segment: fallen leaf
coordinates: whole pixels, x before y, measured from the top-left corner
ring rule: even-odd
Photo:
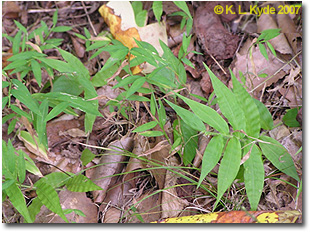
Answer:
[[[279,27],[280,29],[281,27],[281,32],[284,33],[295,55],[296,54],[299,52],[298,49],[297,45],[298,39],[301,39],[301,34],[297,32],[296,26],[291,18],[286,14],[277,14],[277,20]]]
[[[301,216],[301,212],[292,210],[294,211],[273,211],[275,212],[269,211],[251,211],[247,212],[243,211],[220,212],[198,215],[181,217],[177,218],[170,218],[161,220],[153,223],[295,223],[297,219]]]
[[[116,39],[123,43],[124,45],[130,49],[137,46],[137,45],[134,39],[147,42],[154,46],[161,56],[163,53],[162,49],[158,41],[161,40],[166,44],[168,44],[168,40],[166,32],[166,27],[164,23],[155,23],[142,27],[138,27],[135,21],[134,12],[130,2],[128,1],[116,2],[118,1],[111,1],[105,5],[101,6],[99,10],[100,14],[108,25],[110,29],[111,33],[114,37]],[[150,73],[154,68],[148,64],[143,67],[144,73]],[[132,71],[134,75],[142,71],[140,67],[136,66]],[[135,56],[131,55],[131,59]]]
[[[177,180],[180,176],[170,171],[167,171],[165,177],[165,183],[164,187],[165,189],[162,193],[162,200],[161,204],[162,210],[162,218],[175,217],[180,214],[180,212],[190,203],[185,199],[179,198],[176,190]],[[169,157],[168,165],[171,166],[179,166],[180,164],[176,157],[174,156],[170,158]]]
[[[269,41],[272,45],[274,48],[274,49],[283,54],[291,54],[293,53],[291,48],[284,34],[283,33],[279,33],[281,34],[274,38]],[[257,27],[257,32],[259,33],[265,30],[270,29],[276,29],[278,28],[277,24],[274,20],[270,14],[262,14],[259,18],[257,23],[258,29]]]
[[[124,165],[124,161],[127,159],[127,155],[122,154],[122,150],[131,151],[133,147],[133,139],[130,137],[124,137],[119,140],[114,141],[107,147],[116,151],[109,151],[103,154],[100,159],[100,164],[95,170],[93,175],[91,179],[94,180],[94,183],[101,187],[104,190],[93,191],[93,197],[95,202],[99,202],[101,203],[104,199],[112,178],[111,176],[121,171]]]
[[[237,53],[235,62],[232,66],[233,72],[238,79],[240,80],[239,72],[242,72],[246,79],[246,85],[250,91],[255,89],[256,96],[264,87],[267,87],[281,79],[289,72],[290,67],[284,63],[280,62],[277,58],[273,56],[269,50],[266,50],[269,58],[268,62],[261,53],[258,47],[253,47],[252,56],[252,62],[248,54],[241,55]],[[255,73],[264,73],[269,76],[266,78],[258,77]]]
[[[197,8],[194,18],[194,26],[195,32],[198,38],[198,41],[201,45],[206,54],[212,55],[215,59],[219,60],[228,59],[234,56],[236,50],[238,46],[239,41],[239,37],[235,35],[230,34],[227,30],[223,25],[218,15],[214,14],[214,8],[211,3],[207,3],[204,5],[202,5]]]
[[[82,211],[85,215],[85,217],[78,215],[73,212],[66,215],[69,222],[76,223],[97,223],[97,218],[98,210],[97,206],[93,203],[91,199],[86,197],[86,193],[78,192],[73,192],[67,190],[63,191],[60,191],[59,196],[60,201],[62,209],[76,209]],[[44,205],[33,223],[63,223],[64,221],[57,215],[53,213],[48,209]]]

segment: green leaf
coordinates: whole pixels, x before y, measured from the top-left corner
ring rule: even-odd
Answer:
[[[296,108],[292,108],[294,109],[287,110],[286,114],[283,116],[282,120],[284,124],[290,127],[300,127],[300,125],[298,121],[296,119],[298,113],[298,109]]]
[[[261,32],[261,34],[258,38],[257,40],[259,40],[257,41],[263,40],[267,41],[272,39],[276,37],[280,34],[281,29],[277,29],[279,28],[275,29],[267,29]]]
[[[19,187],[18,187],[15,182],[14,184],[10,185],[5,191],[9,198],[12,204],[24,218],[26,222],[30,223],[34,222],[33,221],[29,213],[29,211],[26,205],[26,203],[23,195]]]
[[[40,179],[46,183],[47,183],[55,189],[56,188],[58,188],[64,186],[71,177],[71,173],[67,174],[68,173],[58,172],[53,172],[47,175]]]
[[[48,56],[42,53],[40,53],[36,51],[24,51],[26,52],[19,53],[12,56],[7,60],[12,62],[18,60],[24,60],[31,59],[39,57],[44,57]]]
[[[266,41],[266,43],[268,47],[274,56],[277,57],[277,55],[275,50],[270,42]]]
[[[172,103],[165,99],[165,100],[175,111],[179,117],[181,117],[184,122],[194,129],[198,131],[204,131],[206,130],[205,126],[198,116],[197,116],[188,110],[185,109]]]
[[[2,69],[6,71],[7,70],[9,70],[24,66],[27,66],[27,60],[18,60],[20,59],[16,60],[9,64],[5,67]]]
[[[68,26],[58,26],[54,28],[53,27],[51,31],[56,32],[64,32],[68,31],[72,29],[72,27]]]
[[[11,91],[12,95],[20,101],[30,109],[30,110],[39,115],[41,115],[41,113],[39,109],[39,105],[37,101],[33,99],[27,88],[25,87],[23,83],[16,79],[11,80],[17,89],[12,89]]]
[[[38,197],[37,197],[33,199],[29,207],[28,208],[32,221],[33,222],[35,221],[36,217],[36,215],[40,212],[41,208],[43,205],[41,201],[40,201]]]
[[[81,159],[80,157],[83,166],[85,166],[94,159],[95,156],[89,149],[85,148],[82,153],[81,155]]]
[[[192,17],[189,10],[187,5],[185,1],[173,1],[174,4],[186,13],[189,18],[192,19]]]
[[[17,159],[17,165],[18,177],[19,183],[23,183],[25,181],[26,173],[26,168],[25,161],[23,153],[19,153],[19,155]]]
[[[74,73],[75,71],[75,69],[69,66],[68,63],[65,62],[60,60],[53,59],[41,58],[36,58],[52,68],[60,72],[65,73]]]
[[[264,181],[265,175],[263,163],[262,156],[260,149],[254,144],[250,152],[250,146],[245,147],[244,152],[243,150],[244,157],[249,151],[250,155],[248,159],[247,159],[243,165],[244,167],[244,179],[247,196],[249,200],[251,206],[251,210],[257,210],[257,208],[262,192],[264,184]]]
[[[183,162],[185,166],[186,166],[192,162],[196,155],[196,150],[198,147],[198,131],[192,128],[181,120],[180,123],[180,127],[182,135],[183,143],[184,143],[183,158]]]
[[[28,121],[32,121],[32,117],[27,113],[16,106],[15,105],[11,105],[10,108],[19,115],[26,117],[28,119],[30,120]]]
[[[63,102],[61,103],[56,105],[48,114],[45,119],[46,122],[52,119],[58,115],[66,109],[69,105],[69,103],[67,102]]]
[[[37,148],[36,144],[34,140],[30,134],[29,132],[24,131],[20,131],[19,137],[20,139],[21,140],[26,143],[34,149],[37,150]],[[43,144],[38,143],[38,139],[35,135],[34,137],[38,144],[38,149],[40,153],[43,156],[47,159],[48,159],[47,153]]]
[[[154,1],[152,5],[153,12],[157,21],[159,22],[161,21],[161,17],[163,12],[163,8],[162,1]]]
[[[66,93],[77,96],[81,94],[83,92],[84,88],[80,83],[77,77],[73,75],[62,75],[56,80],[55,81],[53,85],[52,92],[61,92]]]
[[[112,76],[117,70],[119,66],[116,63],[108,68],[103,68],[98,72],[94,75],[91,81],[94,86],[96,87],[100,87],[106,85],[106,80]],[[127,79],[126,77],[124,80]]]
[[[161,131],[147,131],[139,133],[140,135],[148,137],[155,137],[164,135],[165,134]]]
[[[260,117],[260,124],[263,129],[267,130],[271,130],[273,127],[273,120],[271,115],[269,111],[263,103],[258,100],[254,98],[253,97],[254,102],[256,105],[258,109]]]
[[[20,23],[18,21],[14,20],[14,22],[18,28],[19,29],[26,34],[28,33],[26,28]]]
[[[23,156],[25,159],[25,167],[27,171],[31,173],[40,177],[42,177],[43,176],[39,169],[38,168],[35,164],[33,160],[24,152],[22,150],[18,150],[17,152],[18,154]]]
[[[14,128],[15,130],[16,121],[17,123],[17,118],[16,118],[12,120],[9,124],[7,132],[8,135],[13,132]]]
[[[113,89],[126,86],[127,85],[131,84],[138,79],[139,79],[142,77],[138,75],[132,75],[130,76],[129,76],[125,78],[120,80],[119,83],[112,87],[112,89]]]
[[[147,123],[146,123],[138,127],[134,130],[132,131],[135,132],[141,132],[152,129],[153,128],[158,124],[156,121],[152,121]]]
[[[223,157],[221,161],[218,173],[218,184],[217,199],[215,204],[214,207],[215,208],[225,192],[230,186],[233,182],[238,173],[240,167],[241,155],[241,146],[239,141],[236,137],[232,137],[229,141],[224,152]]]
[[[54,27],[57,23],[58,19],[58,10],[57,8],[53,15],[52,22],[53,20],[53,22]]]
[[[157,109],[158,116],[159,122],[160,127],[163,129],[165,124],[166,124],[167,120],[167,117],[165,108],[161,100],[159,98],[158,101],[158,105],[155,105]]]
[[[145,77],[140,77],[139,79],[135,80],[129,89],[126,93],[125,99],[126,98],[128,98],[129,97],[136,92],[137,92],[137,90],[141,88],[144,83],[145,83],[146,79]]]
[[[34,185],[36,188],[36,192],[39,199],[48,209],[57,214],[66,222],[68,223],[68,221],[64,213],[60,204],[60,201],[57,193],[52,186],[46,183],[44,179],[41,178],[41,179],[34,184]]]
[[[38,135],[39,141],[39,143],[42,143],[47,149],[48,147],[46,127],[46,121],[45,119],[48,113],[48,100],[46,99],[44,99],[39,108],[41,113],[41,115],[37,115],[36,118],[36,126],[35,124],[36,131]]]
[[[35,78],[39,86],[41,86],[42,75],[41,74],[41,67],[40,65],[36,60],[32,59],[31,62],[31,67]]]
[[[202,161],[201,172],[197,188],[200,186],[203,180],[207,175],[216,165],[219,161],[223,151],[224,145],[224,140],[222,136],[218,135],[219,136],[214,136],[209,142],[204,152]]]
[[[144,27],[146,25],[147,15],[148,14],[147,10],[143,10],[141,11],[135,15],[135,19],[137,26],[142,27]]]
[[[66,184],[66,186],[69,191],[76,192],[85,192],[97,190],[103,190],[102,188],[93,183],[90,179],[85,176],[81,174],[79,175],[75,175],[74,177],[70,178]]]
[[[260,43],[258,44],[259,48],[259,49],[262,55],[264,56],[267,61],[269,61],[269,60],[266,48],[264,45],[265,44]]]
[[[293,161],[291,156],[285,148],[276,140],[270,137],[265,136],[261,136],[259,139],[264,141],[268,143],[260,142],[259,141],[259,146],[260,146],[264,155],[276,168],[295,179],[298,181],[300,181]]]
[[[13,54],[18,54],[20,51],[20,45],[22,32],[20,29],[16,34],[13,40],[12,49]]]
[[[8,102],[9,99],[7,95],[6,97],[2,97],[2,110],[3,110]]]
[[[205,63],[204,65],[208,72],[211,79],[214,90],[217,97],[219,106],[223,114],[228,120],[229,122],[232,126],[234,130],[245,130],[245,117],[236,97],[228,88],[228,87],[223,84],[213,73],[208,67]]]
[[[238,100],[239,104],[243,111],[245,116],[245,120],[246,124],[245,130],[246,134],[255,138],[258,138],[260,131],[261,128],[260,123],[260,117],[258,109],[253,99],[250,95],[237,79],[231,70],[230,69],[231,78],[232,78],[234,94],[235,94]]]
[[[88,101],[80,97],[79,97],[64,93],[52,92],[44,94],[36,94],[35,97],[45,96],[49,101],[51,100],[55,100],[67,102],[73,107],[82,111],[98,116],[102,116],[100,112],[98,110],[97,106],[93,105],[91,101]]]
[[[205,105],[197,102],[193,100],[187,98],[179,94],[176,95],[181,98],[201,120],[217,130],[221,133],[225,134],[229,134],[229,129],[227,124],[225,120],[214,110],[212,108]]]

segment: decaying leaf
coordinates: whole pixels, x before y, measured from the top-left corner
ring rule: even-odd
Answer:
[[[219,60],[232,58],[238,46],[239,39],[238,36],[230,34],[225,28],[222,23],[218,15],[214,13],[215,2],[209,2],[197,8],[194,18],[194,26],[195,32],[198,38],[198,42],[202,45],[202,47],[206,54],[212,55],[212,56]]]
[[[181,217],[177,218],[170,218],[157,221],[157,223],[295,223],[298,218],[302,214],[298,211],[276,211],[272,212],[264,211],[251,211],[247,212],[243,211],[233,211],[229,212],[220,212],[198,215]]]
[[[95,181],[93,182],[104,190],[93,191],[94,202],[101,202],[103,201],[111,181],[112,177],[110,177],[116,173],[119,173],[122,169],[124,164],[123,162],[127,159],[127,155],[121,154],[123,150],[130,151],[132,150],[133,140],[131,137],[123,137],[122,139],[114,141],[108,146],[110,149],[114,149],[116,151],[111,151],[104,153],[100,159],[100,165],[95,170],[91,179]]]
[[[59,197],[62,209],[67,209],[78,210],[82,212],[85,216],[85,217],[72,212],[66,215],[67,219],[71,222],[78,223],[97,223],[97,216],[98,210],[96,205],[92,203],[91,199],[86,197],[86,193],[76,192],[72,192],[67,190],[59,192]],[[53,213],[44,206],[43,206],[40,212],[36,218],[35,223],[63,223],[64,221],[57,215]]]
[[[138,27],[135,21],[134,12],[130,2],[128,1],[116,2],[118,1],[111,1],[105,5],[101,6],[99,10],[100,13],[109,27],[112,35],[126,46],[130,49],[137,46],[135,39],[139,41],[144,41],[149,43],[153,45],[161,55],[163,52],[159,43],[159,40],[161,40],[166,44],[168,44],[168,40],[166,32],[166,27],[164,23],[156,23],[148,25],[144,27]],[[137,66],[132,70],[134,75],[135,74],[142,72],[141,67]],[[152,67],[148,65],[143,68],[145,73],[152,72]],[[133,58],[133,56],[130,57]]]
[[[264,87],[267,87],[276,82],[280,79],[284,77],[289,71],[289,66],[281,62],[275,57],[267,50],[269,61],[267,61],[261,53],[258,47],[254,47],[252,53],[252,59],[250,59],[248,54],[241,55],[239,54],[236,55],[236,62],[234,63],[233,70],[234,75],[240,80],[240,76],[239,74],[241,71],[246,78],[246,84],[250,90],[255,89],[255,93],[259,93]],[[264,78],[257,75],[263,73],[268,74],[268,77]]]
[[[280,35],[274,38],[269,41],[272,45],[274,48],[274,49],[283,54],[292,54],[292,50],[284,34],[282,32]],[[275,22],[270,14],[262,14],[259,18],[257,24],[258,27],[257,30],[259,33],[267,29],[277,29],[278,27],[276,22]]]

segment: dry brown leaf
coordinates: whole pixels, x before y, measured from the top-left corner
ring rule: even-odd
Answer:
[[[122,170],[124,165],[123,163],[128,157],[122,154],[122,149],[128,151],[132,150],[133,143],[133,139],[130,137],[124,137],[119,140],[114,141],[107,147],[116,151],[111,151],[104,153],[100,159],[100,165],[95,169],[93,177],[90,179],[94,180],[94,183],[101,187],[104,190],[93,191],[93,197],[95,202],[99,202],[101,203],[104,199],[112,178],[113,177],[107,177],[118,173]]]
[[[121,210],[120,210],[116,208],[112,207],[110,208],[105,212],[104,217],[103,223],[118,223],[120,219],[121,215]]]
[[[167,171],[166,175],[165,176],[165,183],[164,187],[165,189],[162,193],[162,216],[160,217],[165,218],[174,217],[178,216],[183,209],[188,205],[188,201],[179,197],[178,196],[176,189],[176,187],[171,187],[177,185],[177,180],[179,176],[179,175],[170,171]],[[180,164],[176,157],[172,156],[174,157],[169,158],[169,166],[179,166]]]
[[[206,54],[210,54],[218,60],[228,59],[234,56],[236,50],[238,46],[239,41],[239,37],[235,35],[230,34],[227,30],[223,25],[218,15],[214,14],[214,2],[209,2],[204,5],[199,6],[196,11],[194,18],[194,27],[198,40]]]
[[[161,199],[161,194],[159,193],[152,195],[150,194],[154,194],[152,192],[148,192],[133,200],[138,203],[141,199],[142,201],[134,206],[137,210],[136,214],[137,212],[142,218],[144,223],[149,223],[153,221],[159,220],[161,216],[161,205],[160,207]],[[133,223],[141,223],[141,221],[134,215],[129,218],[128,222]]]
[[[85,47],[80,43],[79,43],[77,39],[72,36],[70,36],[71,38],[74,49],[74,50],[76,54],[79,58],[83,58],[85,53]]]
[[[67,219],[71,222],[80,223],[97,223],[97,219],[98,209],[96,205],[91,201],[91,199],[86,197],[86,193],[73,192],[66,190],[64,191],[60,191],[59,196],[60,201],[62,209],[76,209],[80,210],[84,213],[86,217],[80,216],[73,212],[66,215]],[[57,215],[53,213],[44,206],[43,205],[40,212],[35,219],[34,223],[64,223],[63,219],[62,219]]]
[[[284,33],[295,55],[296,53],[297,55],[298,50],[297,46],[298,38],[301,38],[301,34],[297,32],[296,26],[291,18],[286,14],[277,14],[277,20],[279,27],[280,29],[281,27],[281,32]]]
[[[284,34],[282,32],[280,35],[274,38],[269,41],[272,45],[274,48],[274,49],[283,54],[291,54],[293,53],[291,48]],[[258,25],[257,32],[259,33],[267,29],[276,29],[278,28],[277,24],[274,20],[271,15],[267,14],[262,14],[259,18],[257,24]]]
[[[269,61],[267,61],[261,53],[258,47],[254,47],[252,54],[252,62],[249,58],[248,54],[241,55],[239,54],[236,55],[236,60],[233,66],[233,72],[240,81],[239,70],[243,73],[246,78],[246,84],[249,90],[255,89],[256,94],[266,86],[267,87],[276,82],[280,79],[284,77],[288,72],[290,67],[281,62],[275,57],[267,50]],[[264,73],[269,76],[266,78],[261,78],[255,75],[255,69],[257,74]]]

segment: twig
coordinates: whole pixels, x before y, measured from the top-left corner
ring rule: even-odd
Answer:
[[[93,31],[95,36],[97,36],[97,33],[91,21],[89,16],[85,5],[83,1],[81,1],[81,3],[83,7],[86,14],[88,20]]]

